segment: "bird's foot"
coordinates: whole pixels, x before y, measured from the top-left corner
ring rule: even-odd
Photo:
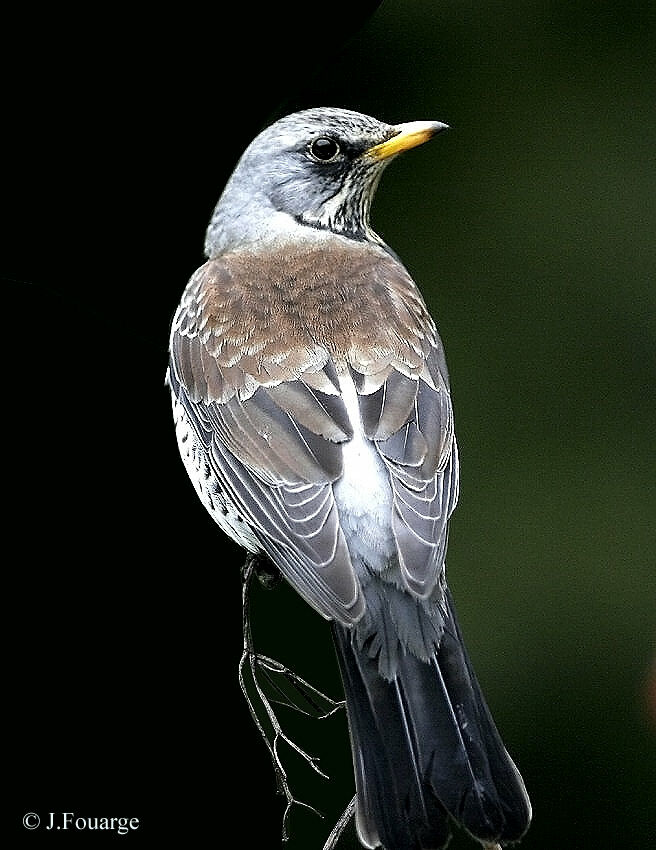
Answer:
[[[259,555],[249,554],[242,568],[242,581],[250,580],[250,576],[254,575],[265,589],[272,589],[280,583],[282,576],[279,570],[270,559]]]

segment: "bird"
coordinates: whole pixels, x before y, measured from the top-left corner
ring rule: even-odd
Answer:
[[[459,627],[445,567],[449,521],[459,496],[459,464],[451,391],[443,344],[420,290],[394,250],[372,229],[371,204],[383,171],[396,156],[431,139],[448,125],[434,120],[391,124],[349,109],[320,106],[285,115],[264,128],[246,148],[225,185],[206,230],[205,261],[190,278],[171,324],[167,377],[179,453],[198,496],[221,530],[250,554],[265,559],[330,626],[344,690],[356,794],[355,821],[359,841],[366,849],[431,850],[447,846],[455,823],[486,848],[498,848],[522,839],[531,822],[531,805],[520,772],[506,750],[479,685]]]

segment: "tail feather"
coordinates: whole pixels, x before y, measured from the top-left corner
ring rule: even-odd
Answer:
[[[466,759],[469,763],[460,774],[463,788],[467,789],[466,778],[474,779],[472,787],[459,801],[455,795],[453,810],[447,805],[456,820],[460,821],[476,838],[509,842],[518,841],[528,828],[531,817],[531,806],[521,775],[507,751],[494,722],[476,677],[463,640],[450,593],[447,588],[446,594],[448,615],[447,624],[435,662],[440,671],[448,703],[453,709],[455,722],[459,730]],[[435,756],[431,780],[436,789],[448,787],[451,778],[447,775],[440,785],[439,753]]]
[[[409,653],[400,653],[396,677],[389,681],[380,675],[377,660],[370,657],[365,646],[360,649],[350,630],[333,623],[333,632],[345,690],[356,780],[358,833],[365,846],[373,848],[381,845],[389,850],[439,850],[449,842],[451,820],[456,821],[478,840],[488,843],[518,841],[530,823],[530,805],[520,774],[506,751],[486,705],[463,643],[448,590],[445,632],[435,657],[428,664]]]
[[[418,742],[409,717],[405,688],[394,680],[390,682],[379,676],[377,662],[352,644],[348,630],[334,624],[337,651],[345,689],[354,763],[358,803],[356,811],[358,833],[363,844],[370,848],[384,846],[394,850],[408,850],[421,847],[436,848],[443,846],[449,837],[446,812],[435,796],[424,794],[425,781],[419,772]],[[422,843],[414,845],[408,835],[422,835]]]

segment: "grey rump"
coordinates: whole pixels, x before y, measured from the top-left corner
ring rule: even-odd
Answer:
[[[178,443],[184,464],[203,504],[224,531],[250,552],[265,554],[315,611],[330,620],[345,692],[357,793],[356,823],[361,844],[391,850],[432,850],[446,846],[454,821],[489,848],[518,840],[529,826],[531,811],[524,784],[495,727],[465,650],[445,576],[448,521],[458,497],[458,457],[449,382],[442,344],[420,292],[399,259],[370,227],[370,204],[383,169],[394,156],[425,141],[446,126],[433,121],[393,125],[347,110],[318,107],[287,116],[263,131],[247,148],[220,197],[206,234],[207,261],[191,278],[172,323],[168,374]]]

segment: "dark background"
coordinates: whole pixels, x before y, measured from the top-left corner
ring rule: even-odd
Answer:
[[[449,122],[453,131],[395,162],[384,177],[373,212],[373,225],[404,259],[438,321],[450,365],[462,461],[462,497],[451,531],[448,571],[469,648],[498,724],[531,792],[535,821],[523,847],[648,847],[656,833],[656,718],[648,719],[647,680],[654,663],[656,612],[654,452],[656,161],[656,30],[653,4],[630,2],[440,2],[389,0],[378,6],[348,2],[224,10],[206,6],[145,13],[100,6],[88,19],[56,10],[6,22],[3,57],[2,297],[5,448],[5,634],[8,782],[15,793],[2,828],[13,830],[12,846],[52,845],[55,834],[21,829],[24,812],[140,817],[140,830],[127,836],[67,832],[62,843],[93,846],[102,839],[201,846],[229,840],[232,845],[278,847],[282,810],[268,759],[239,692],[241,554],[213,525],[196,499],[177,455],[164,379],[169,323],[187,278],[202,261],[203,231],[224,183],[245,145],[265,124],[292,110],[317,104],[350,107],[392,122],[429,118]],[[285,761],[297,796],[327,813],[324,822],[298,807],[291,816],[289,850],[318,849],[353,792],[344,718],[304,722],[280,710],[286,727],[333,777],[325,783],[291,755]],[[327,625],[284,588],[254,594],[256,643],[334,695],[340,695]],[[474,846],[460,833],[451,847]],[[357,847],[350,831],[341,847]]]

